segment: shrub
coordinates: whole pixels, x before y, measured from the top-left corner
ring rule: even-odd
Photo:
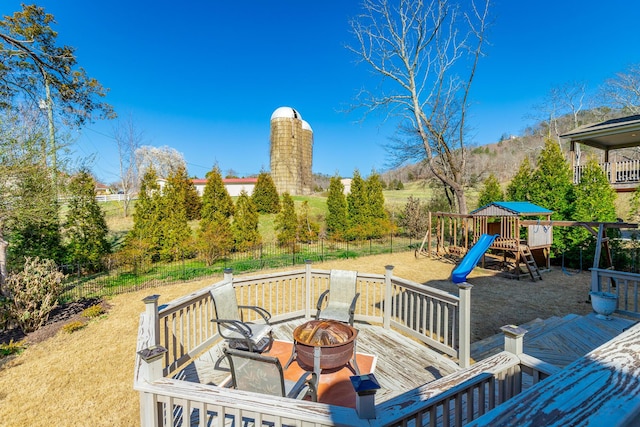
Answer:
[[[87,318],[93,318],[98,317],[105,313],[105,312],[104,308],[100,305],[96,304],[96,305],[91,306],[82,311],[82,316],[86,317]]]
[[[23,332],[28,333],[36,330],[45,324],[51,312],[58,304],[58,299],[62,292],[61,282],[64,275],[58,271],[54,261],[47,259],[42,260],[38,257],[33,258],[27,257],[22,271],[16,274],[9,275],[6,283],[8,292],[12,301],[9,308],[11,315],[17,321]]]
[[[69,333],[73,333],[74,332],[84,328],[87,324],[85,322],[79,321],[74,321],[64,325],[62,328],[65,332]]]
[[[23,340],[15,342],[12,338],[9,343],[0,344],[0,356],[6,356],[14,354],[20,354],[26,347],[25,341]]]

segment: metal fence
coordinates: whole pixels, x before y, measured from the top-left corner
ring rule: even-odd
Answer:
[[[343,241],[321,240],[309,243],[298,242],[285,246],[274,243],[261,244],[247,251],[229,253],[212,265],[208,265],[203,259],[196,257],[186,257],[170,263],[152,263],[144,261],[135,261],[126,266],[108,268],[101,273],[90,275],[83,273],[86,269],[82,265],[63,266],[67,276],[62,301],[70,301],[85,298],[112,295],[184,281],[210,277],[220,276],[225,268],[231,268],[237,273],[304,264],[307,259],[316,262],[338,259],[346,259],[378,254],[411,251],[416,249],[421,241],[408,237],[390,235],[384,238],[359,241]]]

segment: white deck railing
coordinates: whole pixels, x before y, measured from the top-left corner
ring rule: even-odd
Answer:
[[[618,297],[616,313],[626,315],[631,317],[640,318],[640,274],[604,269],[592,268],[591,290],[608,292],[616,294]]]
[[[360,420],[354,409],[311,402],[272,397],[169,378],[171,374],[191,361],[200,353],[220,339],[211,318],[215,317],[208,287],[159,307],[157,294],[145,299],[146,310],[141,316],[138,338],[134,388],[140,392],[141,422],[142,426],[187,425],[224,425],[234,421],[237,426],[251,421],[258,426],[406,425],[440,413],[451,411],[453,419],[470,421],[520,391],[522,372],[530,372],[534,383],[552,372],[542,363],[536,363],[534,358],[517,358],[518,352],[504,353],[468,367],[469,333],[470,285],[461,285],[460,297],[392,276],[392,266],[387,266],[385,275],[359,274],[357,287],[361,293],[355,319],[381,323],[381,327],[394,327],[449,354],[460,355],[462,370],[376,406],[377,419]],[[329,270],[312,270],[308,263],[304,270],[247,277],[235,278],[227,271],[224,279],[213,286],[232,280],[242,304],[263,306],[273,314],[272,321],[312,316],[317,295],[328,287]],[[452,425],[463,425],[459,421]]]
[[[602,168],[611,184],[637,183],[640,182],[640,160],[628,160],[624,161],[599,163],[600,167]],[[575,184],[579,183],[586,167],[585,165],[574,166],[574,182]]]

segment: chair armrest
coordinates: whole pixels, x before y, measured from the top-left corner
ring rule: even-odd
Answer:
[[[317,302],[317,308],[318,312],[321,310],[323,302],[325,301],[328,294],[329,294],[330,290],[325,290],[319,297],[318,301]]]
[[[310,395],[313,402],[317,402],[317,374],[314,372],[307,372],[301,376],[289,392],[287,397],[291,397],[294,398],[300,394],[304,387],[308,387],[308,391],[306,394]]]
[[[216,323],[236,332],[242,335],[246,338],[250,338],[252,334],[251,329],[242,322],[237,320],[221,319],[213,319],[210,321]],[[218,328],[218,331],[224,339],[233,339],[233,337],[226,336],[223,332],[223,328]]]
[[[349,310],[349,312],[352,316],[355,312],[356,304],[358,299],[360,295],[360,293],[356,293],[352,301]]]
[[[267,325],[268,324],[271,317],[271,315],[267,310],[263,308],[258,306],[248,305],[238,305],[239,310],[240,309],[250,309],[256,312],[263,318]]]
[[[320,315],[323,303],[326,299],[328,294],[329,294],[330,290],[325,290],[319,297],[317,304],[316,320],[318,320]]]
[[[360,293],[356,293],[351,303],[349,310],[349,323],[352,327],[353,326],[354,320],[355,310],[357,301],[360,295]]]

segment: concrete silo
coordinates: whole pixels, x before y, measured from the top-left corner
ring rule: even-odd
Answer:
[[[274,111],[271,117],[270,156],[270,164],[271,176],[279,193],[287,192],[292,195],[299,195],[310,194],[312,190],[312,157],[313,133],[311,128],[307,122],[303,121],[301,116],[295,109],[288,107],[280,107]]]

